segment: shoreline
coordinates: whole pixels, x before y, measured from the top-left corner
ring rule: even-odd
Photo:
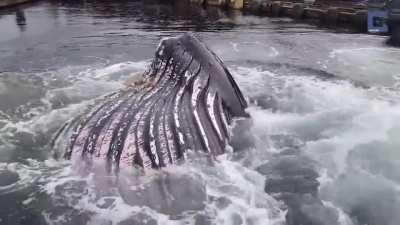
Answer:
[[[34,1],[32,0],[0,0],[0,9],[5,9],[3,8],[11,7],[22,4]]]
[[[380,0],[368,2],[355,0],[354,1],[338,0],[182,0],[189,5],[211,6],[223,8],[229,10],[240,10],[247,14],[270,17],[285,17],[294,19],[297,22],[311,23],[316,22],[329,29],[339,29],[343,28],[358,33],[365,33],[373,35],[379,35],[388,36],[388,45],[400,46],[400,14],[397,12],[394,16],[393,12],[396,7],[391,6],[391,3],[385,5],[384,1]],[[385,24],[376,25],[376,21],[381,21],[383,20],[389,21]]]

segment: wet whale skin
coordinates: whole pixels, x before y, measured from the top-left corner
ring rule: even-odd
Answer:
[[[222,62],[204,43],[200,41],[192,34],[185,34],[181,36],[162,40],[157,49],[153,61],[140,80],[130,87],[108,95],[103,98],[84,115],[77,119],[64,157],[68,159],[82,160],[103,159],[112,167],[117,168],[129,166],[136,166],[142,168],[159,168],[178,163],[184,159],[188,152],[202,152],[211,156],[223,154],[229,138],[228,127],[234,117],[247,117],[245,110],[247,103],[232,76]]]

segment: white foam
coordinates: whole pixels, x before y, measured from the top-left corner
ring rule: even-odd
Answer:
[[[219,198],[227,198],[230,202],[226,208],[219,208],[213,204],[208,204],[206,208],[206,213],[212,216],[217,224],[232,224],[234,217],[239,217],[244,221],[251,221],[251,224],[284,224],[285,211],[280,210],[280,203],[264,192],[265,178],[253,170],[245,167],[239,163],[230,161],[229,158],[224,159],[219,157],[220,161],[213,166],[208,165],[203,162],[193,162],[184,164],[180,167],[176,167],[176,172],[183,173],[201,177],[201,178],[206,185],[207,195]]]
[[[268,93],[267,95],[276,97],[276,102],[268,109],[252,106],[248,109],[253,121],[251,132],[256,141],[256,152],[265,154],[282,151],[271,146],[270,136],[276,134],[294,136],[304,143],[303,152],[319,164],[321,177],[317,180],[321,183],[320,190],[327,206],[337,209],[340,224],[353,224],[340,202],[358,188],[355,187],[347,193],[341,193],[343,197],[325,193],[335,189],[343,176],[362,176],[358,173],[348,173],[360,167],[366,167],[362,163],[365,158],[353,158],[367,153],[362,153],[364,149],[374,148],[374,143],[383,143],[387,145],[400,147],[394,134],[400,132],[398,124],[400,117],[400,105],[399,90],[394,88],[381,86],[370,88],[357,87],[350,82],[343,80],[323,80],[313,77],[280,75],[254,68],[235,67],[233,74],[245,93],[253,97]],[[399,181],[386,177],[393,173],[382,174],[380,178],[374,176],[370,179],[377,181],[372,186],[387,186],[396,191]],[[365,169],[367,174],[373,174],[384,169],[373,167]],[[383,159],[396,165],[397,156],[391,159],[382,155]],[[357,198],[349,198],[355,204],[359,204]],[[374,158],[368,158],[371,165],[375,165]],[[354,177],[354,179],[365,179],[361,177]],[[376,147],[375,151],[383,151]],[[371,196],[364,196],[367,200]],[[391,182],[386,182],[382,177]],[[363,196],[363,192],[357,195]],[[336,53],[331,57],[336,57]],[[366,191],[366,195],[371,194]]]
[[[393,76],[399,74],[400,68],[399,60],[400,50],[395,48],[381,47],[363,47],[359,48],[353,47],[343,48],[333,50],[329,53],[329,57],[325,63],[330,72],[347,78],[349,77],[354,80],[361,81],[374,85],[379,85],[392,86],[394,80]]]
[[[129,61],[127,62],[123,62],[110,65],[104,68],[95,69],[92,73],[93,73],[94,77],[98,79],[110,76],[116,73],[117,73],[140,74],[144,72],[147,67],[149,63],[149,61],[145,61],[133,62]]]
[[[351,171],[356,170],[351,176],[364,176],[376,182],[370,185],[385,185],[397,191],[399,181],[380,171],[371,171],[356,161],[351,161],[350,155],[356,153],[372,143],[385,143],[395,147],[400,147],[396,138],[399,131],[400,111],[399,91],[393,88],[379,87],[366,89],[358,87],[347,81],[321,80],[315,77],[291,76],[284,76],[260,69],[238,67],[232,69],[233,75],[247,97],[258,97],[266,94],[276,98],[276,104],[267,109],[252,105],[248,109],[253,121],[250,132],[255,138],[255,148],[247,150],[250,163],[245,165],[239,161],[232,161],[230,152],[218,158],[213,166],[197,157],[180,166],[175,166],[165,169],[165,173],[181,174],[193,177],[205,185],[207,197],[205,212],[216,224],[232,224],[237,218],[252,224],[283,224],[286,211],[280,209],[281,204],[264,192],[265,178],[252,168],[268,161],[271,154],[278,153],[284,149],[272,145],[271,135],[288,135],[304,143],[303,152],[319,163],[321,190],[322,194]],[[0,169],[9,170],[19,175],[19,180],[11,185],[0,187],[0,193],[14,192],[39,183],[42,191],[58,204],[68,209],[63,215],[59,215],[50,208],[42,213],[48,224],[65,224],[72,209],[89,216],[89,224],[99,224],[108,222],[116,224],[138,213],[144,213],[161,224],[172,224],[193,223],[193,212],[182,215],[182,218],[174,220],[152,208],[127,204],[115,186],[115,177],[95,173],[106,166],[97,164],[95,172],[82,174],[73,169],[69,162],[49,160],[42,162],[29,159],[27,165],[16,163],[0,164]],[[104,85],[105,89],[110,90],[120,85],[118,80],[110,86],[101,79],[119,72],[141,70],[146,62],[116,64],[103,68],[81,72],[85,75],[71,86],[50,91],[43,101],[48,101],[60,92],[81,100],[54,111],[48,102],[43,109],[37,109],[36,116],[27,121],[6,124],[1,130],[1,134],[15,135],[15,130],[32,133],[43,132],[54,129],[55,121],[65,121],[77,114],[96,96],[104,92],[84,94],[88,84],[93,84],[93,90]],[[332,194],[323,196],[325,206],[335,209],[339,213],[338,222],[343,225],[353,225],[348,213]],[[146,177],[139,178],[129,173],[125,178],[138,183],[162,176],[162,172],[147,172]],[[220,208],[210,199],[223,198],[230,200],[226,207]],[[36,203],[33,196],[29,196],[22,202],[28,206]],[[383,158],[390,162],[397,160],[397,153]],[[137,191],[144,187],[140,185],[132,185],[130,190]],[[107,200],[112,198],[112,203],[105,207]]]
[[[71,85],[48,89],[44,96],[39,99],[41,103],[40,105],[33,107],[28,104],[23,106],[26,111],[23,116],[25,118],[17,121],[3,120],[6,124],[0,128],[0,140],[11,147],[14,141],[14,135],[19,132],[29,133],[35,136],[41,134],[45,134],[49,132],[53,132],[59,128],[62,124],[83,112],[87,107],[96,98],[122,88],[124,79],[115,81],[105,80],[103,79],[117,73],[127,74],[125,76],[137,76],[145,71],[148,61],[144,61],[132,62],[128,61],[119,63],[104,67],[100,65],[95,65],[91,67],[87,67],[83,66],[75,67],[68,66],[56,71],[52,71],[37,75],[43,77],[45,86],[49,84],[51,80],[58,77],[63,79],[67,79],[72,83]],[[58,102],[62,104],[57,109],[53,109],[53,105]]]

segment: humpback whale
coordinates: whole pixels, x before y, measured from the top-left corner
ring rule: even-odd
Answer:
[[[211,51],[207,46],[192,34],[185,34],[178,37],[165,39],[161,41],[156,51],[155,56],[142,78],[133,85],[104,97],[75,123],[74,128],[64,155],[65,159],[84,160],[102,159],[112,168],[117,168],[131,166],[142,168],[161,168],[172,164],[176,164],[186,158],[189,151],[198,152],[203,152],[211,156],[223,154],[229,138],[229,132],[228,128],[234,117],[247,117],[245,110],[247,106],[246,101],[230,73],[216,54]]]

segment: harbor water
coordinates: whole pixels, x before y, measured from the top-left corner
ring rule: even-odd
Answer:
[[[319,225],[400,225],[400,53],[400,49],[385,46],[385,37],[330,30],[284,18],[268,18],[242,14],[238,11],[224,11],[218,8],[191,8],[178,4],[163,4],[147,1],[42,0],[12,8],[0,9],[0,224],[4,225],[153,224],[176,224]],[[66,122],[84,112],[95,99],[124,87],[129,77],[143,73],[150,62],[160,39],[191,31],[208,45],[226,64],[248,101],[249,119],[235,121],[228,153],[217,158],[215,163],[195,156],[183,164],[160,171],[152,171],[143,176],[137,174],[132,170],[121,171],[119,175],[74,170],[69,161],[63,160],[58,151],[52,147],[52,137]]]

